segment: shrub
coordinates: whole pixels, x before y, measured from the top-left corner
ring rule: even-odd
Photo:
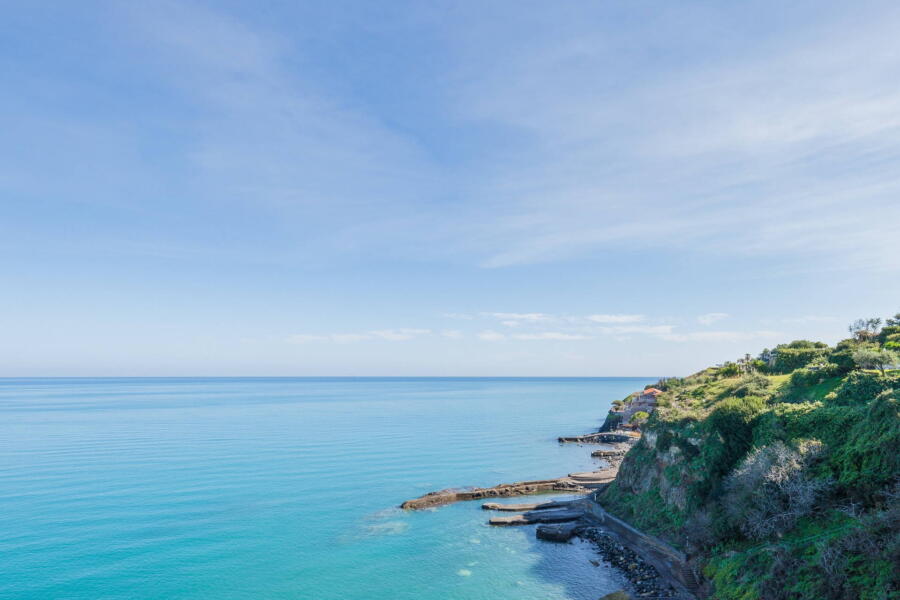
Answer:
[[[813,362],[824,359],[829,352],[828,346],[820,342],[812,342],[804,340],[797,340],[788,344],[777,346],[773,352],[774,357],[771,370],[777,373],[788,373],[798,368],[804,367]]]
[[[847,376],[841,384],[830,394],[826,398],[829,402],[842,405],[859,404],[870,402],[883,391],[890,388],[895,382],[893,377],[889,378],[881,377],[873,373],[853,372]]]
[[[882,328],[878,336],[878,341],[883,344],[887,341],[894,338],[894,336],[900,337],[900,324],[896,325],[889,325]]]
[[[846,416],[844,428],[834,434],[836,438],[830,443],[833,447],[827,463],[843,489],[864,500],[872,500],[878,492],[900,475],[900,389],[884,391],[867,406],[859,407]]]
[[[742,398],[749,396],[762,396],[766,394],[768,389],[771,385],[769,379],[762,375],[758,374],[753,374],[743,377],[741,381],[733,390],[732,393],[735,397]]]
[[[900,590],[900,536],[896,535],[900,527],[900,481],[891,488],[887,488],[882,494],[885,500],[884,508],[861,516],[850,530],[817,543],[817,565],[826,577],[820,578],[819,597],[824,599],[845,600],[860,598],[892,597],[875,595],[885,590]]]
[[[729,519],[747,538],[760,539],[792,529],[800,518],[810,513],[817,499],[830,485],[829,481],[810,477],[806,471],[807,467],[820,456],[822,445],[819,441],[807,441],[795,450],[782,442],[778,441],[770,445],[751,452],[728,477],[725,482],[724,508]]]
[[[646,422],[650,416],[647,412],[643,411],[636,411],[632,416],[630,420],[632,424],[640,425]]]
[[[856,368],[856,364],[853,360],[852,355],[858,346],[854,340],[848,339],[838,343],[833,351],[828,356],[828,361],[838,366],[839,373],[848,373]]]
[[[812,366],[795,370],[790,376],[788,380],[788,385],[795,388],[808,387],[815,385],[834,375],[838,371],[838,367],[831,362],[821,367]]]
[[[740,367],[735,363],[730,361],[725,363],[717,369],[716,374],[721,377],[725,377],[725,378],[738,376],[740,373]]]
[[[718,477],[725,475],[749,449],[753,438],[753,424],[755,419],[764,410],[765,400],[754,395],[743,398],[728,398],[718,403],[703,423],[712,435],[702,449],[705,466],[708,470],[710,482]]]

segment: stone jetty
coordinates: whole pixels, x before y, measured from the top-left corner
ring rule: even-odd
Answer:
[[[576,521],[584,517],[585,513],[581,508],[568,508],[566,509],[556,509],[531,511],[509,516],[492,517],[489,521],[489,525],[500,526],[505,526],[526,525],[540,523],[556,523]]]
[[[486,499],[491,498],[520,496],[551,492],[587,493],[589,489],[567,478],[545,480],[530,481],[502,484],[488,488],[447,489],[429,493],[401,504],[400,508],[417,510],[429,508],[461,501]]]
[[[559,437],[558,440],[561,443],[600,444],[607,444],[635,442],[641,435],[633,432],[598,432],[579,436],[569,436]]]
[[[483,503],[482,509],[487,510],[491,510],[511,512],[522,512],[534,510],[542,510],[568,507],[573,501],[549,501],[547,502],[526,503],[514,504],[504,504],[493,502]]]
[[[461,501],[486,499],[491,498],[522,496],[553,492],[564,492],[578,494],[586,494],[595,489],[602,488],[615,478],[616,469],[607,469],[603,471],[575,473],[555,479],[519,482],[499,485],[489,488],[447,489],[429,493],[401,504],[401,508],[414,510],[425,509]]]

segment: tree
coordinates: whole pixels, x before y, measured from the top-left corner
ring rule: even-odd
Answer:
[[[885,375],[885,368],[900,362],[900,355],[890,350],[871,347],[862,347],[853,352],[853,361],[861,368],[878,368],[883,376]]]
[[[900,326],[900,312],[891,317],[887,318],[885,321],[885,325],[890,326]]]
[[[857,341],[862,342],[868,341],[876,336],[880,328],[882,321],[880,318],[871,318],[867,319],[857,319],[847,328]]]

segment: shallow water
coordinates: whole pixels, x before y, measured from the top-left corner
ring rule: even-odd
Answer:
[[[519,600],[592,600],[625,584],[616,572],[588,563],[594,556],[588,547],[537,542],[533,527],[490,528],[478,502],[463,503],[417,513],[394,509],[401,501],[439,488],[551,477],[596,467],[588,448],[554,443],[557,435],[583,433],[595,428],[613,400],[652,382],[648,379],[361,379],[201,378],[195,379],[4,379],[0,387],[0,597],[53,599],[252,598],[331,600],[469,600],[507,598]]]

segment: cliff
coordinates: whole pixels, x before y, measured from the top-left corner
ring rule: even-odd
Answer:
[[[605,509],[685,551],[711,583],[710,598],[749,600],[875,598],[900,598],[900,371],[884,368],[897,358],[890,355],[900,340],[900,315],[881,330],[869,330],[831,348],[824,344],[798,341],[682,378],[659,381],[658,405],[643,428],[643,438],[626,455],[616,479],[598,498]]]

